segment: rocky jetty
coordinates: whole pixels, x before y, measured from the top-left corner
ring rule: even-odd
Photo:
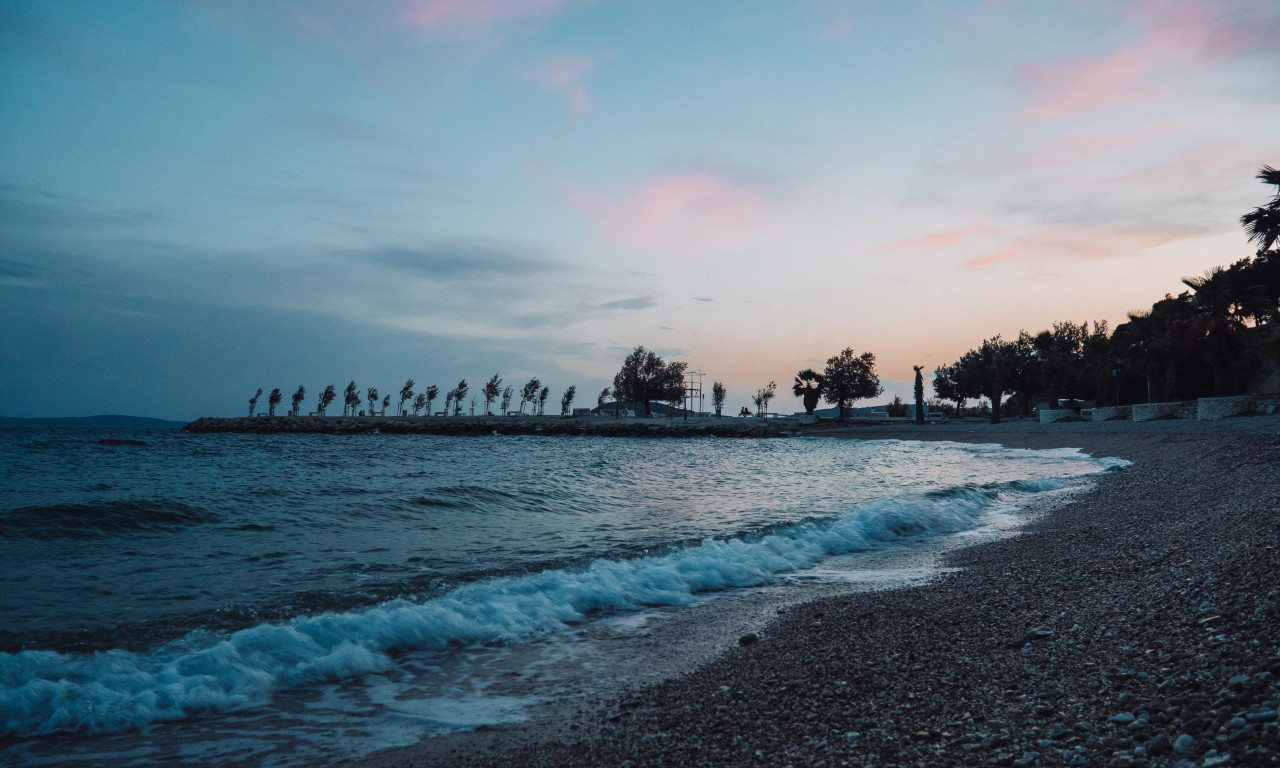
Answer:
[[[751,438],[785,436],[793,433],[794,427],[784,427],[775,422],[757,419],[713,418],[675,419],[671,418],[545,417],[319,417],[260,416],[227,418],[204,417],[183,427],[184,431],[196,433],[237,433],[260,434],[299,433],[342,435],[357,434],[415,434],[465,436],[517,435],[587,435],[621,437],[731,437]]]

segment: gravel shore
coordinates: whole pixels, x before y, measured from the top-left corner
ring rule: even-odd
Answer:
[[[1019,536],[952,552],[946,559],[957,569],[922,587],[817,600],[787,610],[758,636],[692,673],[594,704],[565,707],[555,721],[448,736],[370,758],[376,766],[682,766],[1003,765],[1191,766],[1280,765],[1280,417],[1251,417],[1217,422],[888,426],[847,430],[841,436],[995,442],[1016,448],[1078,447],[1093,455],[1121,456],[1134,462],[1033,523]]]

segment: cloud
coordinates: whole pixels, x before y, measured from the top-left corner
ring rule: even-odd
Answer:
[[[1019,117],[1020,121],[1035,123],[1119,107],[1139,106],[1163,100],[1183,90],[1186,77],[1208,71],[1217,63],[1266,44],[1266,34],[1244,19],[1224,11],[1227,3],[1211,3],[1194,0],[1157,0],[1136,5],[1132,16],[1140,31],[1136,39],[1104,56],[1063,58],[1027,65],[1016,73],[1013,81],[1030,95],[1030,103]]]
[[[451,37],[483,36],[497,24],[513,20],[536,18],[554,15],[566,4],[566,0],[411,0],[404,5],[401,19],[404,23],[434,36]]]
[[[1011,249],[969,260],[963,264],[965,268],[973,268],[1013,258],[1018,255],[1017,251]]]
[[[569,204],[591,219],[616,241],[637,248],[685,250],[690,246],[717,251],[740,249],[753,244],[769,227],[770,210],[763,194],[754,188],[725,181],[705,172],[691,171],[654,178],[634,193],[617,197],[577,194],[569,195]]]
[[[547,91],[565,94],[568,98],[571,110],[575,114],[581,114],[589,108],[590,100],[582,80],[596,67],[596,62],[585,57],[563,56],[544,58],[523,74],[526,80],[536,83]]]
[[[709,297],[692,297],[692,301],[703,302],[711,302],[714,300]]]
[[[600,309],[611,310],[641,310],[658,305],[653,296],[643,296],[626,299],[607,302],[600,305]]]
[[[905,250],[933,250],[944,249],[967,240],[991,237],[1000,233],[999,230],[982,227],[969,227],[934,233],[916,238],[912,238],[895,241],[885,244],[878,249],[885,252],[891,252]]]
[[[68,229],[83,230],[107,227],[137,227],[165,223],[171,218],[160,210],[124,210],[58,194],[37,186],[22,186],[0,181],[0,228],[21,229]]]

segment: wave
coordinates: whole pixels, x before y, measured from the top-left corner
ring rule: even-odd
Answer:
[[[756,536],[706,540],[684,549],[629,559],[598,559],[580,567],[549,570],[529,575],[496,577],[459,586],[440,596],[420,601],[399,599],[364,610],[301,616],[283,623],[266,623],[223,636],[200,630],[145,654],[116,649],[85,656],[35,650],[0,655],[0,736],[26,736],[66,731],[111,732],[206,712],[236,710],[266,704],[277,689],[386,670],[395,652],[439,650],[454,645],[513,642],[562,629],[600,612],[689,604],[699,593],[772,583],[784,574],[813,566],[828,556],[880,547],[914,537],[943,535],[973,528],[999,495],[991,489],[961,487],[941,496],[879,498],[836,517],[785,525]]]
[[[147,532],[173,532],[188,526],[214,522],[220,518],[203,508],[167,500],[123,500],[99,502],[90,504],[63,504],[14,508],[0,515],[0,538],[27,538],[41,540],[64,538],[99,538],[126,533]]]

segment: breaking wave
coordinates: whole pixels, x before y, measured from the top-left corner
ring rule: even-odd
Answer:
[[[959,487],[942,494],[876,499],[840,515],[781,526],[755,536],[707,539],[683,549],[628,559],[597,559],[582,566],[476,581],[423,601],[396,600],[363,610],[298,617],[284,623],[262,624],[224,636],[200,630],[144,654],[117,649],[83,656],[39,650],[0,655],[0,736],[24,736],[66,731],[111,732],[206,712],[236,710],[266,704],[277,689],[384,670],[396,652],[433,650],[458,645],[520,641],[565,628],[600,612],[688,604],[700,593],[772,583],[784,574],[815,565],[828,556],[881,547],[913,537],[945,535],[974,528],[1003,491],[1033,492],[1062,486],[1058,481],[994,487]],[[146,508],[129,501],[104,517],[100,508],[91,514],[72,505],[53,512],[74,524],[95,520],[86,530],[103,531],[103,519],[131,519],[142,508],[152,524],[182,524],[205,517],[202,511]],[[51,507],[11,511],[7,520],[49,520]]]

